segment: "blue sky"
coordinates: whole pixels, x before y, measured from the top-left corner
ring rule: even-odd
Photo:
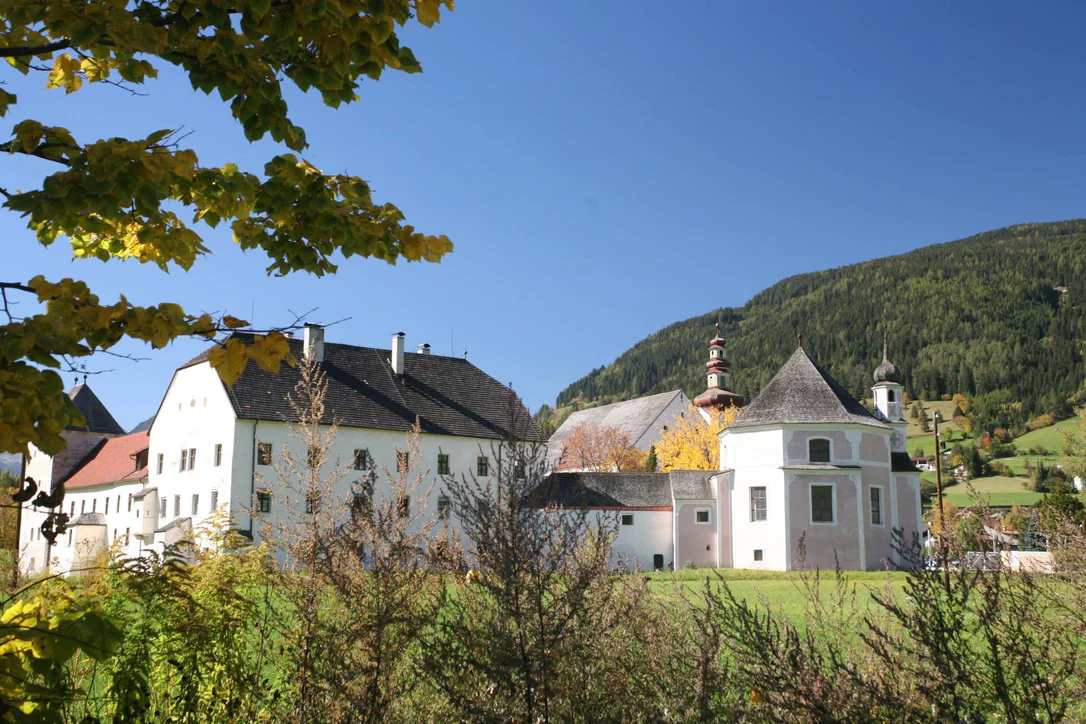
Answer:
[[[429,341],[437,353],[459,352],[519,392],[534,411],[571,382],[666,324],[723,306],[738,305],[785,276],[901,252],[1014,223],[1085,216],[1086,48],[1080,37],[1086,14],[1082,4],[933,3],[545,2],[462,1],[439,27],[404,33],[426,72],[363,83],[361,102],[332,111],[316,96],[291,95],[291,108],[312,142],[306,158],[327,172],[348,171],[370,180],[378,200],[395,202],[419,230],[450,235],[457,250],[439,266],[347,260],[335,277],[268,279],[261,255],[239,253],[223,230],[205,234],[213,253],[187,273],[117,262],[73,261],[64,243],[41,249],[14,214],[0,215],[5,251],[0,279],[26,279],[38,273],[86,279],[106,301],[123,292],[134,302],[178,301],[194,312],[227,310],[267,327],[314,308],[315,322],[351,318],[327,331],[329,341],[386,347],[391,332],[406,331],[409,349]],[[4,79],[21,100],[7,121],[30,117],[71,128],[82,141],[183,126],[205,165],[235,161],[252,172],[281,149],[269,141],[248,145],[225,104],[192,91],[183,77],[167,71],[138,98],[111,87],[93,87],[69,97],[7,71]],[[157,353],[133,344],[122,349],[151,358],[139,363],[102,358],[91,384],[125,427],[152,415],[175,367],[202,348],[185,340]],[[30,188],[47,169],[33,160],[7,159],[4,187]]]

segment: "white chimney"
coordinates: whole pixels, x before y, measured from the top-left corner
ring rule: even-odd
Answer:
[[[403,332],[398,332],[391,337],[391,362],[393,373],[398,376],[404,375],[404,356],[405,336]]]
[[[322,326],[314,324],[306,324],[304,328],[304,335],[303,354],[307,360],[312,360],[318,363],[323,362],[324,358],[324,330]]]
[[[417,354],[430,355],[431,353],[431,347],[429,343],[426,343],[418,345],[417,350]]]

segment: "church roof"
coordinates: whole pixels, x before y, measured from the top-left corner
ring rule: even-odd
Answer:
[[[341,426],[408,432],[418,416],[424,433],[494,439],[543,440],[538,427],[521,401],[510,389],[462,358],[410,353],[404,355],[404,374],[398,378],[392,371],[389,350],[325,342],[322,368],[327,380],[325,425],[334,420]],[[300,368],[281,365],[278,375],[268,372],[250,360],[235,385],[224,388],[239,419],[285,421],[295,417],[288,401],[300,379]],[[303,340],[288,339],[290,351],[300,361],[303,356]],[[186,363],[182,368],[207,361],[210,349]],[[252,334],[235,332],[234,337],[249,344]]]
[[[95,433],[76,430],[65,430],[60,433],[66,444],[66,448],[52,457],[51,489],[61,482],[65,481],[90,460],[111,436],[101,433]],[[47,481],[37,481],[42,486]]]
[[[747,406],[728,429],[738,429],[763,425],[801,423],[856,423],[882,428],[888,427],[873,416],[824,370],[811,360],[803,348],[799,347],[763,390]]]
[[[71,426],[67,429],[97,433],[121,435],[125,434],[124,430],[116,421],[102,402],[85,382],[74,386],[67,394],[85,418],[85,426]]]
[[[674,390],[669,392],[661,393],[573,412],[551,436],[548,443],[548,459],[555,464],[563,451],[565,439],[579,426],[589,424],[617,429],[627,434],[633,444],[659,422],[661,416],[677,397],[683,394],[681,390]]]

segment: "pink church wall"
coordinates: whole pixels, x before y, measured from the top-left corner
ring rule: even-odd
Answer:
[[[838,564],[844,569],[860,569],[860,563],[856,487],[848,475],[798,474],[788,487],[789,520],[788,541],[792,569],[797,569],[800,564],[798,548],[801,537],[807,550],[804,565],[830,571]],[[810,519],[810,485],[835,483],[836,519],[834,524],[811,524]]]
[[[787,446],[786,455],[788,463],[806,463],[809,457],[808,448],[808,440],[812,438],[826,438],[831,440],[831,460],[851,460],[853,456],[852,444],[848,439],[844,431],[794,430]]]
[[[731,544],[731,508],[730,510],[732,472],[718,476],[717,499],[717,540],[716,544],[719,557],[719,566],[724,567],[732,567]]]
[[[864,432],[861,437],[860,446],[860,460],[868,462],[877,462],[885,464],[889,457],[888,438],[885,436],[872,433]]]
[[[716,567],[716,526],[718,518],[716,507],[712,502],[698,503],[676,501],[676,510],[674,519],[676,548],[675,553],[675,568],[680,569],[690,562],[697,567]],[[695,515],[697,509],[708,509],[710,513],[710,523],[697,523]]]
[[[893,556],[893,544],[892,535],[890,474],[888,469],[884,467],[864,468],[862,479],[864,524],[865,528],[866,566],[868,570],[883,570],[889,566]],[[880,486],[882,490],[881,505],[883,522],[881,526],[873,524],[871,512],[871,486]],[[884,451],[882,460],[887,457]]]

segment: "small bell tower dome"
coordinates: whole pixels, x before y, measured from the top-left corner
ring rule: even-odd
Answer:
[[[709,360],[706,364],[707,390],[693,400],[693,404],[703,409],[711,408],[721,410],[733,405],[739,406],[743,404],[742,397],[733,392],[730,388],[730,372],[731,362],[727,359],[726,348],[726,340],[721,336],[719,322],[716,326],[716,334],[709,344]]]
[[[891,438],[891,447],[893,452],[906,452],[905,442],[904,395],[903,376],[898,368],[888,358],[888,340],[884,334],[882,360],[873,373],[874,384],[872,388],[877,418],[889,424],[893,430]]]

